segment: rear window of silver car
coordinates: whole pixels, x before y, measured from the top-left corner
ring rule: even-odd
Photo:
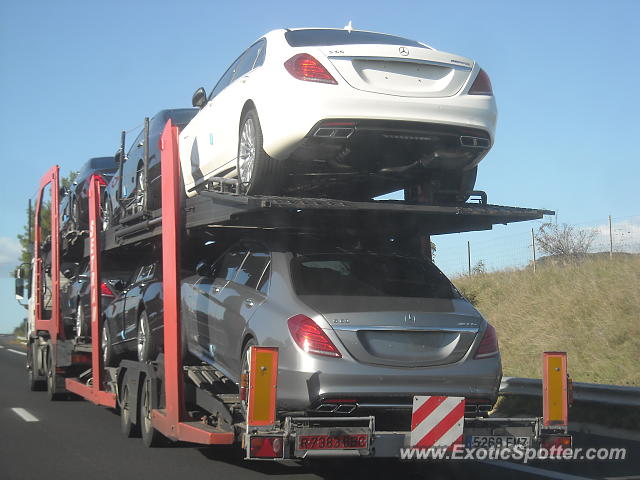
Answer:
[[[327,254],[297,255],[292,261],[293,284],[298,295],[319,295],[397,297],[441,298],[449,299],[459,298],[459,295],[448,279],[431,263],[417,258],[413,258],[363,253],[346,254],[342,253],[325,253]]]
[[[301,30],[293,30],[285,32],[285,38],[291,47],[324,46],[358,44],[376,44],[406,46],[422,48],[429,48],[418,42],[408,39],[391,35],[361,31],[338,29],[303,29]]]

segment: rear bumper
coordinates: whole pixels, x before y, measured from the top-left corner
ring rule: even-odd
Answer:
[[[281,361],[278,382],[278,408],[289,411],[309,410],[329,398],[340,398],[360,400],[368,398],[387,399],[392,403],[419,394],[453,396],[487,399],[493,403],[497,397],[502,374],[500,356],[481,360],[470,360],[447,366],[422,368],[396,368],[365,365],[348,359],[327,359],[315,364],[316,368],[313,372],[288,369]],[[342,362],[349,362],[348,366]]]
[[[294,152],[316,123],[324,119],[336,119],[345,118],[367,121],[391,121],[425,123],[435,125],[476,129],[487,133],[492,144],[496,125],[497,111],[494,96],[469,95],[461,94],[449,97],[435,98],[414,98],[367,92],[354,89],[346,85],[334,85],[312,84],[291,79],[283,81],[266,96],[254,99],[260,118],[264,138],[263,147],[270,156],[279,160],[287,159]]]

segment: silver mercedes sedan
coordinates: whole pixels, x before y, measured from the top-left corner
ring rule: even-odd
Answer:
[[[410,409],[412,396],[417,394],[465,396],[468,407],[487,412],[495,402],[502,374],[496,331],[467,300],[463,298],[441,271],[431,262],[394,253],[384,254],[322,242],[241,241],[214,260],[203,258],[197,264],[196,273],[182,281],[182,321],[189,353],[216,368],[237,383],[246,364],[247,349],[253,345],[279,347],[278,408],[282,411],[358,414],[377,409]]]

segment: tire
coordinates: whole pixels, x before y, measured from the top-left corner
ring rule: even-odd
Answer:
[[[454,172],[446,172],[435,188],[429,178],[411,187],[405,189],[405,200],[423,204],[458,204],[466,202],[469,197],[469,193],[474,188],[477,175],[477,166],[470,170]]]
[[[153,339],[149,324],[148,317],[146,310],[142,310],[139,316],[138,324],[137,347],[138,360],[144,362],[153,361],[157,356],[158,351]]]
[[[112,344],[112,341],[110,331],[108,327],[108,323],[106,319],[104,319],[102,324],[101,341],[102,358],[104,367],[112,367],[117,366]]]
[[[136,177],[136,190],[135,197],[136,211],[143,211],[145,206],[145,202],[146,190],[145,188],[146,184],[144,165],[140,165],[137,170]]]
[[[79,208],[78,201],[77,197],[74,196],[71,202],[70,217],[70,222],[75,230],[79,230]]]
[[[153,427],[151,419],[151,411],[154,405],[152,398],[152,383],[150,377],[146,377],[143,384],[142,392],[142,396],[140,404],[140,417],[141,432],[144,445],[150,448],[159,447],[164,445],[167,443],[167,439],[157,430]]]
[[[125,384],[120,397],[121,433],[127,438],[131,438],[140,436],[140,430],[139,425],[133,423],[131,414],[132,410],[136,409],[138,405],[131,405],[130,397],[129,386]]]
[[[47,387],[47,383],[39,378],[41,374],[37,359],[37,346],[35,342],[32,342],[27,350],[27,359],[28,381],[28,386],[30,391],[44,391]]]
[[[57,384],[57,375],[51,348],[49,347],[47,357],[47,388],[48,396],[50,401],[58,401],[64,398],[64,393],[59,391]]]
[[[76,315],[76,337],[82,337],[86,336],[84,316],[84,313],[81,301],[79,298],[77,302]]]
[[[251,337],[247,342],[243,350],[241,358],[241,377],[242,379],[242,374],[246,373],[248,375],[249,371],[248,354],[249,350],[251,346],[256,346],[257,342]],[[247,388],[247,399],[241,403],[242,412],[246,420],[247,409],[248,393],[249,393]]]
[[[102,231],[106,231],[110,229],[113,225],[113,209],[110,200],[109,196],[105,194],[104,199],[101,203],[104,203],[101,205],[102,227]]]
[[[244,193],[252,195],[278,195],[285,178],[284,163],[268,156],[263,149],[263,138],[258,115],[255,109],[250,109],[243,116],[240,123],[238,144],[237,165],[238,177],[241,183],[241,188]]]

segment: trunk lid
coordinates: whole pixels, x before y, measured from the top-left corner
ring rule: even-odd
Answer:
[[[452,96],[459,92],[467,81],[472,71],[474,62],[469,59],[455,55],[426,48],[395,45],[340,45],[327,47],[318,47],[322,54],[336,69],[347,83],[354,88],[365,91],[399,96],[432,98]]]
[[[418,367],[435,366],[455,363],[462,359],[473,343],[483,322],[482,317],[463,300],[397,297],[377,297],[301,296],[301,300],[323,315],[350,354],[359,362],[387,366]]]

